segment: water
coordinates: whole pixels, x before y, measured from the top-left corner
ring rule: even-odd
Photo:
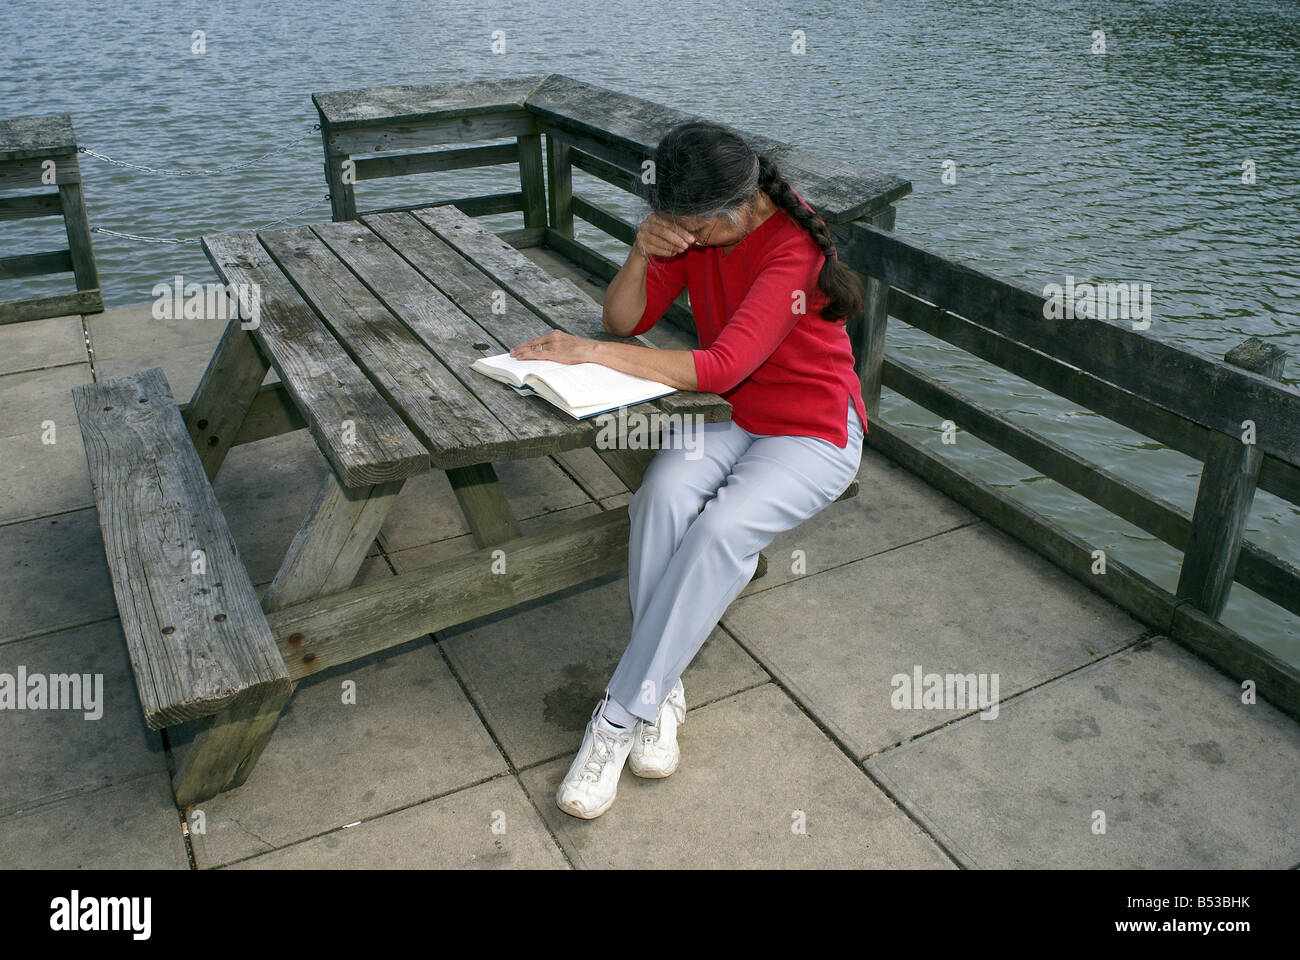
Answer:
[[[1300,368],[1300,150],[1300,7],[1290,2],[1103,2],[769,3],[478,3],[90,3],[11,0],[0,11],[0,115],[71,113],[83,146],[157,168],[220,168],[275,150],[268,160],[209,177],[163,177],[82,158],[91,225],[148,236],[183,237],[255,227],[286,216],[296,223],[329,220],[317,138],[280,149],[317,121],[310,93],[324,90],[561,72],[910,178],[915,192],[900,204],[897,229],[934,249],[1035,288],[1066,278],[1149,282],[1153,292],[1152,333],[1217,356],[1250,335],[1276,343],[1292,356],[1289,383]],[[888,350],[982,402],[1190,511],[1200,465],[898,324],[891,324]],[[1176,552],[964,434],[955,446],[939,446],[939,419],[886,391],[881,413],[933,447],[1169,589],[1177,582]],[[96,249],[108,307],[148,302],[153,285],[180,273],[206,281],[214,276],[197,245],[144,244],[96,233]],[[513,189],[505,171],[482,170],[357,187],[362,208]],[[1300,623],[1237,585],[1224,621],[1294,663],[1300,661]],[[1249,528],[1250,540],[1300,563],[1300,510],[1260,492]],[[0,256],[60,246],[53,223],[3,225]],[[2,299],[67,290],[67,277],[0,283]],[[578,172],[577,187],[633,218],[639,206]],[[580,236],[619,260],[625,249],[580,223]],[[806,31],[807,53],[790,52],[794,29]],[[506,54],[491,53],[492,31],[505,30]],[[206,53],[191,53],[193,31],[206,30]],[[1242,184],[1242,161],[1254,160],[1257,183]],[[497,230],[521,225],[514,215],[487,219]],[[1092,54],[1093,30],[1105,31],[1106,54]],[[945,159],[956,163],[956,184],[941,180]]]

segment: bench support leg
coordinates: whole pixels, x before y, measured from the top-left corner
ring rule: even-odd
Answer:
[[[268,612],[350,587],[404,482],[400,480],[350,490],[341,486],[331,470],[327,475],[296,536],[281,567],[263,600],[263,608]]]
[[[173,788],[178,806],[186,808],[241,785],[254,767],[269,739],[281,712],[292,694],[292,686],[281,684],[255,688],[229,710],[204,719],[203,724],[173,777]]]
[[[493,466],[489,462],[465,467],[447,469],[446,474],[473,535],[478,548],[492,546],[518,538],[522,533],[504,494]]]
[[[229,323],[197,387],[184,419],[209,481],[215,478],[236,438],[269,368],[248,331],[241,329],[241,321],[234,317]]]

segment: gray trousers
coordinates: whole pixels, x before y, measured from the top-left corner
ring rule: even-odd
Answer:
[[[759,553],[778,534],[793,528],[837,499],[857,474],[862,455],[863,425],[850,399],[847,412],[848,442],[843,449],[819,437],[753,434],[731,421],[670,429],[670,440],[656,453],[629,504],[630,533],[628,574],[632,619],[631,639],[607,686],[608,696],[635,716],[654,722],[660,705],[732,602],[754,575]]]

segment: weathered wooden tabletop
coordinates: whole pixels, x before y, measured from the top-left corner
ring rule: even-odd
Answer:
[[[343,486],[354,488],[402,479],[428,470],[532,457],[593,445],[600,425],[571,417],[540,398],[522,397],[509,387],[469,368],[475,358],[506,352],[514,345],[557,328],[579,336],[615,339],[603,330],[599,305],[569,281],[551,276],[504,241],[450,205],[364,216],[360,220],[203,237],[204,248],[224,283],[257,284],[260,289],[260,324],[252,333],[281,378]],[[700,414],[708,421],[729,419],[731,406],[714,394],[683,392],[628,408],[630,412]]]

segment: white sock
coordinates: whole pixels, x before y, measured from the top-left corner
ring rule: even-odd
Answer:
[[[624,729],[634,726],[641,718],[627,711],[624,707],[611,697],[607,697],[602,715],[606,721],[613,726]]]

